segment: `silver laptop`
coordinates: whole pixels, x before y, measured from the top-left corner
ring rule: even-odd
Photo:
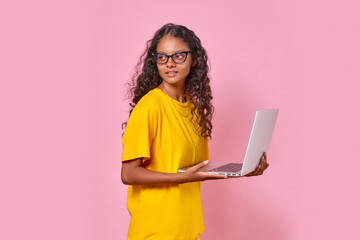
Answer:
[[[200,171],[216,173],[231,176],[243,176],[255,170],[258,164],[263,153],[268,151],[275,125],[279,109],[265,109],[263,110],[257,110],[246,152],[243,164],[242,163],[222,162],[210,161],[208,165],[200,169]],[[189,167],[185,167],[178,170],[178,172],[183,172]]]

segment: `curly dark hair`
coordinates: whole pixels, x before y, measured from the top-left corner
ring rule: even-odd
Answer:
[[[153,38],[148,41],[146,49],[140,57],[138,64],[135,67],[135,73],[132,77],[128,94],[128,98],[132,99],[130,114],[135,106],[143,96],[153,89],[157,87],[162,83],[162,79],[159,74],[156,61],[153,54],[156,53],[158,44],[161,38],[168,34],[173,37],[176,37],[182,39],[193,53],[193,55],[196,59],[196,65],[192,67],[187,77],[185,84],[185,90],[184,94],[189,97],[193,107],[191,110],[192,119],[196,114],[198,121],[195,128],[201,136],[211,138],[212,128],[212,124],[211,122],[214,108],[210,101],[213,99],[209,83],[210,79],[208,75],[209,68],[208,63],[208,56],[199,39],[192,30],[190,30],[184,26],[170,23],[160,28],[155,34]]]

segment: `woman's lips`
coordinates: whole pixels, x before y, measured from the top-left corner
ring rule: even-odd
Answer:
[[[172,77],[176,76],[177,72],[176,71],[172,71],[170,72],[166,72],[166,74],[168,77]]]

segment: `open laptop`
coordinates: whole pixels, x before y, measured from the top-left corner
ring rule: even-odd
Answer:
[[[279,109],[265,109],[263,110],[257,110],[246,152],[245,157],[243,163],[219,162],[214,161],[210,161],[208,165],[198,171],[211,172],[231,176],[243,176],[255,170],[258,164],[263,153],[268,151],[275,125]],[[178,172],[183,172],[189,167],[185,167],[178,170]]]

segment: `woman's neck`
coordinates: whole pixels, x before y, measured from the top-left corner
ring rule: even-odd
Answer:
[[[175,87],[171,85],[167,84],[161,83],[158,88],[161,90],[170,97],[175,100],[181,102],[186,102],[184,91],[184,87]]]

